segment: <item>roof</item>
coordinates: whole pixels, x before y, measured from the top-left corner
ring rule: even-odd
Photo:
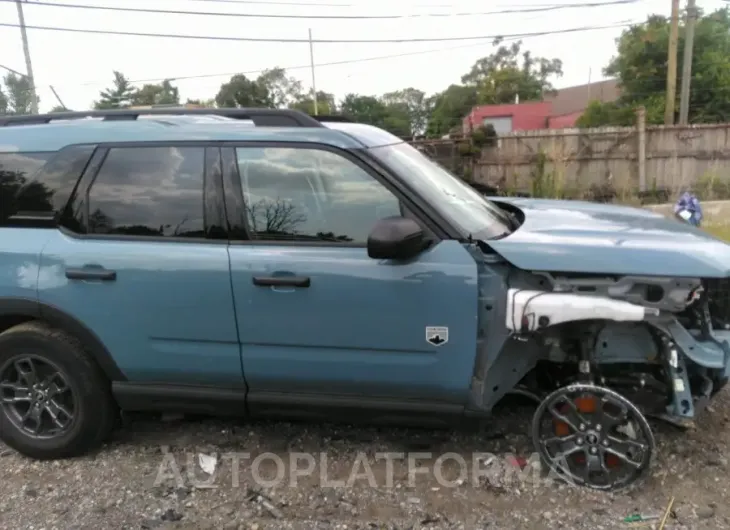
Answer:
[[[347,124],[351,127],[322,127],[256,127],[252,123],[238,120],[222,120],[217,117],[205,120],[200,116],[155,116],[145,119],[135,120],[105,121],[90,119],[78,119],[0,128],[0,152],[11,152],[56,151],[68,145],[92,143],[127,142],[223,141],[285,141],[321,143],[341,148],[362,148],[369,144],[358,137],[358,124]]]
[[[601,81],[559,89],[555,95],[547,96],[543,99],[552,103],[552,115],[554,116],[574,113],[582,111],[586,109],[591,101],[596,100],[603,102],[610,102],[614,101],[619,97],[620,93],[619,81],[615,78]]]

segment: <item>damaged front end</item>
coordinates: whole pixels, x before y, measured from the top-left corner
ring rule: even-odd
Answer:
[[[654,450],[654,440],[646,417],[656,417],[687,428],[715,394],[726,384],[730,375],[730,279],[673,278],[644,276],[533,272],[519,270],[495,254],[474,246],[472,250],[480,266],[479,349],[471,386],[470,408],[479,413],[489,412],[496,403],[512,393],[530,396],[539,405],[533,422],[533,441],[545,464],[573,482],[597,489],[613,489],[630,484],[644,474]]]
[[[725,385],[730,375],[730,314],[727,310],[730,299],[730,280],[713,280],[625,276],[618,278],[581,278],[544,274],[555,294],[568,293],[586,297],[599,306],[617,301],[629,304],[622,310],[615,309],[614,315],[595,322],[585,318],[575,319],[574,324],[596,335],[589,357],[598,374],[598,381],[631,397],[646,414],[662,418],[677,425],[686,426],[705,408],[711,397]],[[558,328],[545,332],[546,342],[550,344],[547,361],[564,362],[572,357],[563,345],[572,332]],[[621,320],[624,310],[632,314]]]

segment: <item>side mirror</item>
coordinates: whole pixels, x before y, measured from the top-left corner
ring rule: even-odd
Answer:
[[[395,216],[385,218],[378,221],[370,233],[367,241],[368,257],[376,259],[407,260],[417,255],[424,247],[424,234],[421,228],[414,220],[403,217]]]

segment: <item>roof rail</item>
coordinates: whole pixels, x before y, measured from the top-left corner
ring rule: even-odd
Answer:
[[[333,122],[350,123],[354,123],[355,120],[349,117],[342,115],[313,115],[312,117],[320,122]]]
[[[0,127],[6,126],[46,124],[56,120],[63,120],[87,118],[100,118],[106,121],[136,120],[139,116],[148,115],[213,115],[253,121],[256,126],[285,127],[323,127],[320,121],[300,111],[289,109],[248,108],[178,108],[169,108],[121,109],[83,111],[77,112],[58,112],[46,114],[28,115],[0,116]]]

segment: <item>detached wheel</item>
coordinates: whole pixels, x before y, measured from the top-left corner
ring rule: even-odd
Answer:
[[[535,448],[549,469],[570,484],[606,491],[620,490],[633,486],[647,475],[655,450],[655,439],[646,418],[629,400],[608,388],[586,384],[575,384],[557,390],[545,398],[534,415],[532,436]]]
[[[86,353],[78,340],[62,331],[53,329],[42,323],[34,322],[16,326],[0,334],[0,439],[11,448],[28,457],[39,459],[56,459],[83,455],[99,446],[109,434],[114,424],[116,410],[110,391],[110,385],[99,368]]]

